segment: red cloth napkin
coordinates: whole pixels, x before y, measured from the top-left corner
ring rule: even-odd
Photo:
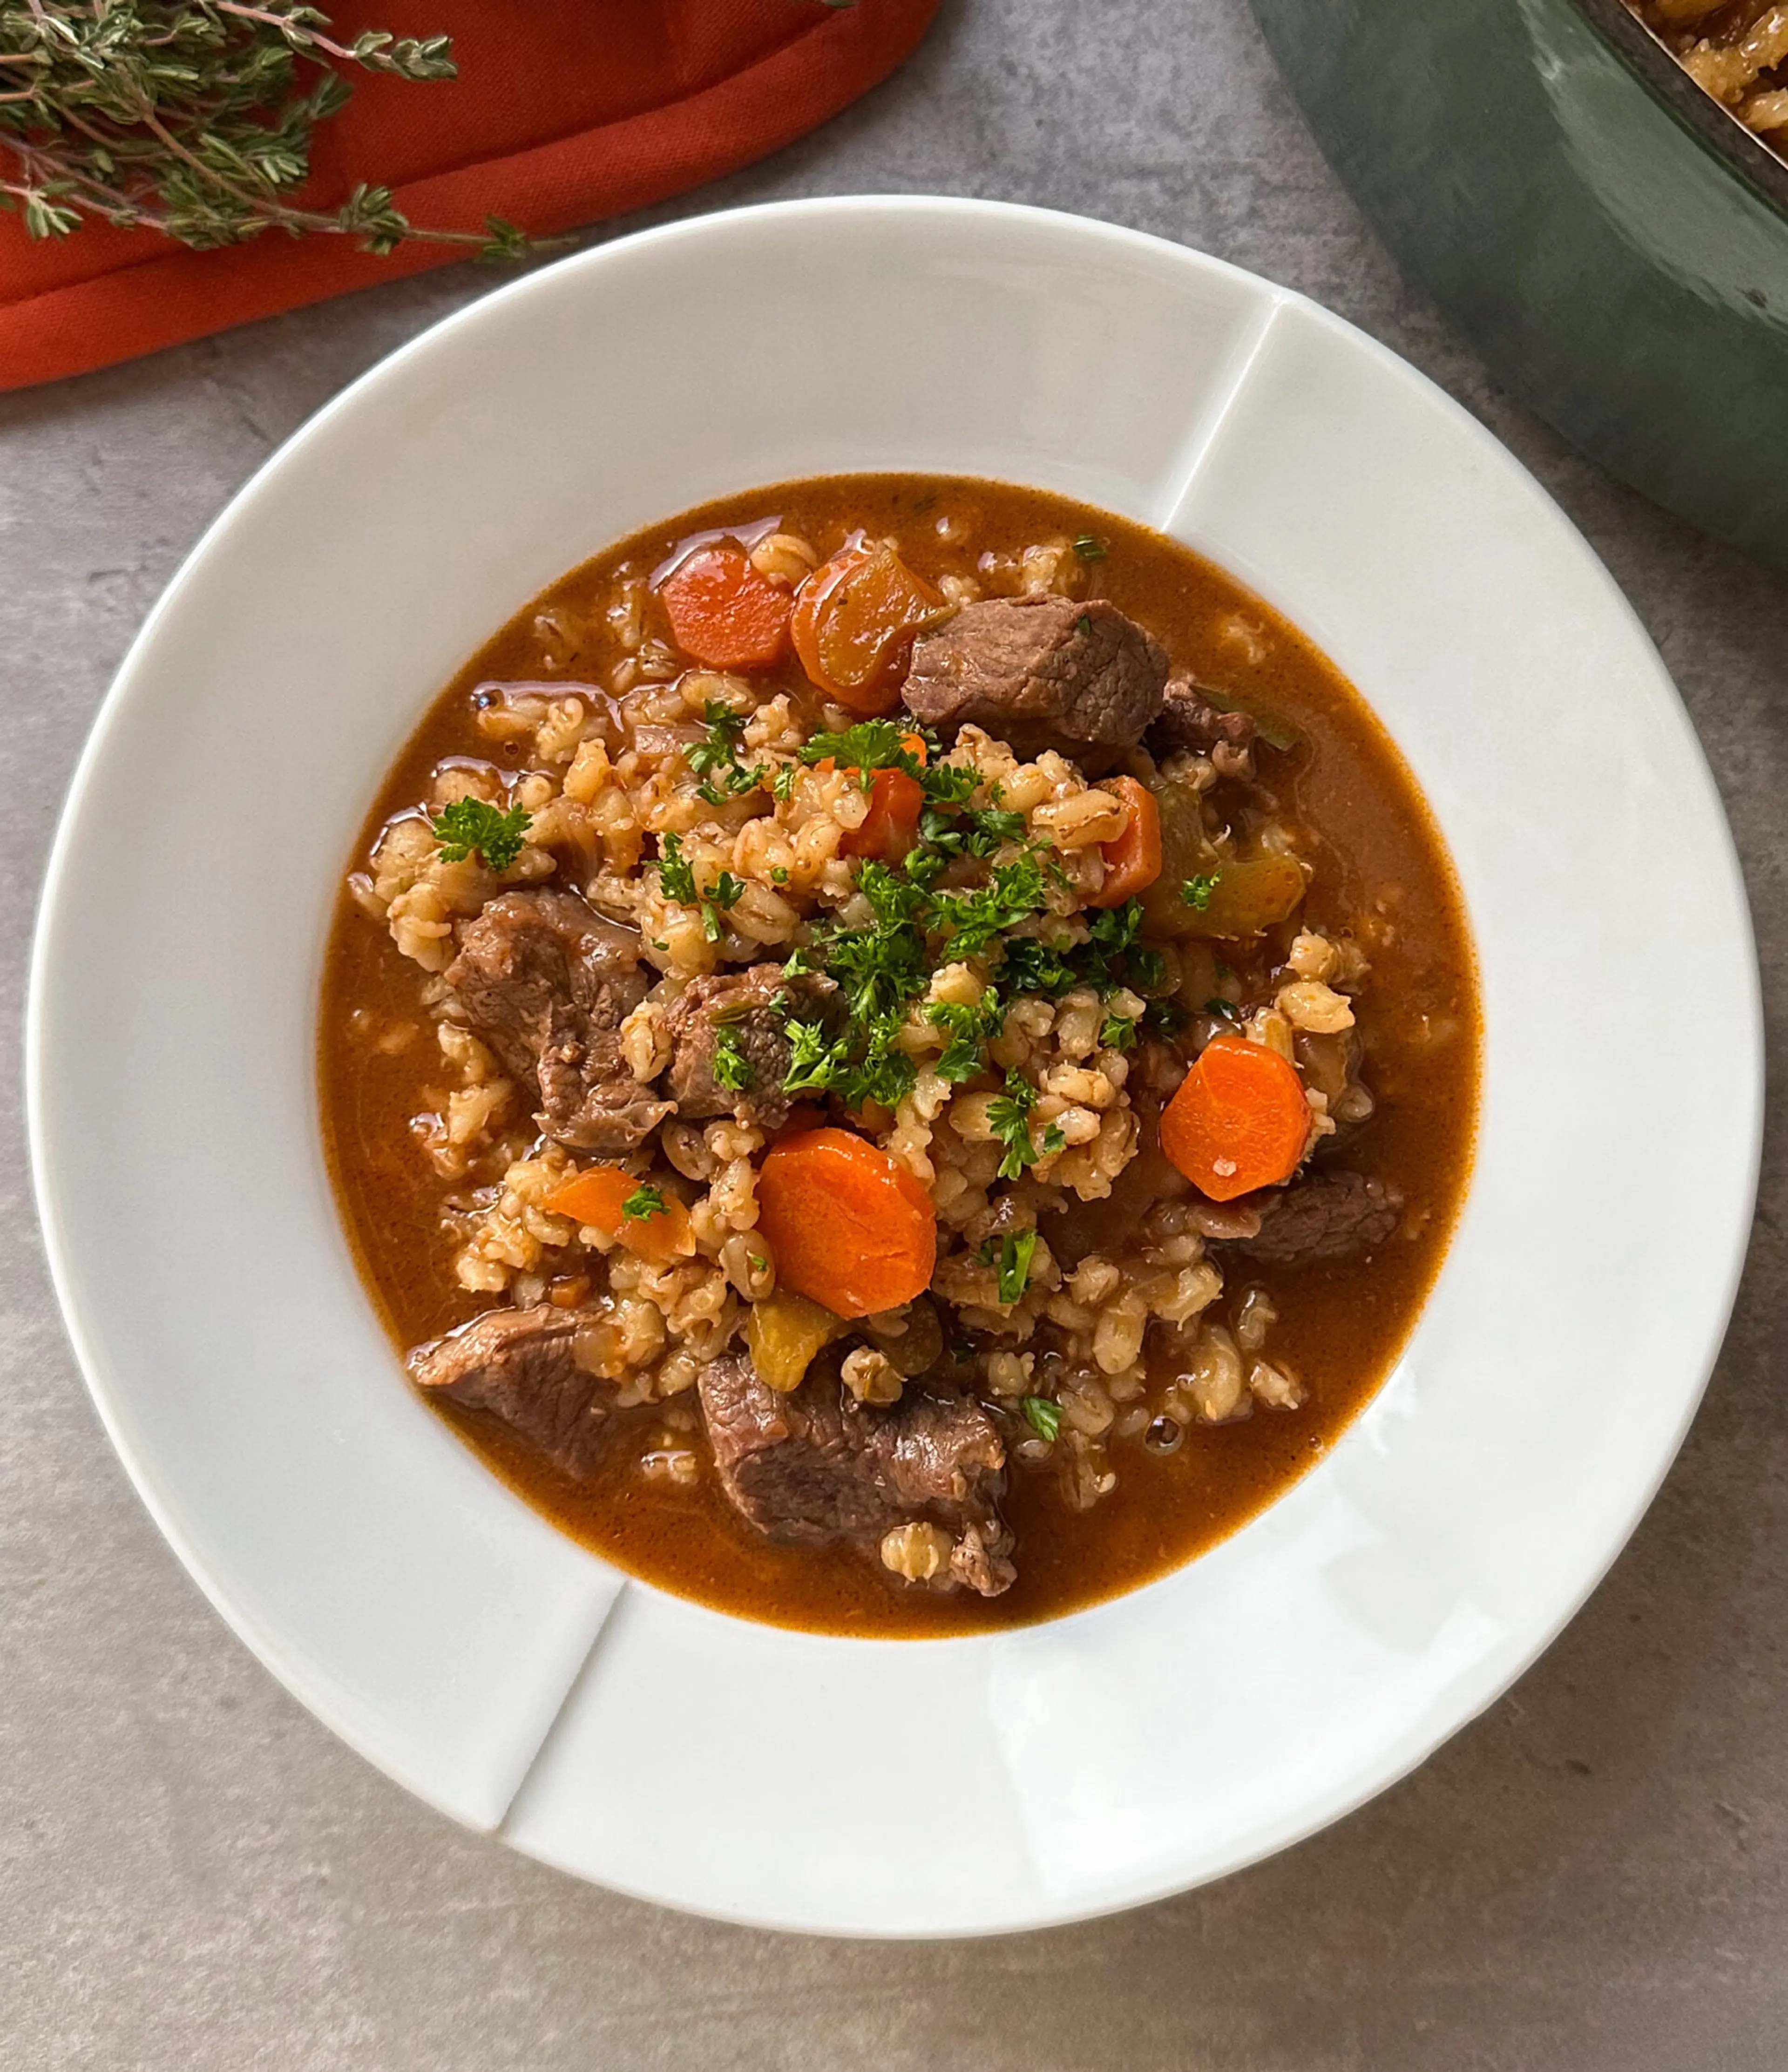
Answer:
[[[393,187],[398,206],[417,224],[476,230],[491,212],[545,235],[643,206],[735,168],[787,143],[880,80],[919,43],[939,0],[866,0],[840,10],[811,0],[342,0],[331,33],[345,43],[367,26],[405,35],[451,34],[459,78],[425,85],[356,74],[353,101],[316,134],[312,193],[325,205],[341,199],[359,178]],[[29,240],[16,216],[0,214],[0,390],[109,364],[201,335],[467,256],[462,249],[409,244],[384,260],[359,253],[351,239],[322,236],[295,241],[273,229],[244,247],[194,253],[154,233],[88,223],[68,240]]]

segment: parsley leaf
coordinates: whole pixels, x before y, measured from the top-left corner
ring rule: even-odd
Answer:
[[[681,905],[695,906],[698,898],[693,867],[683,856],[680,835],[668,832],[660,837],[660,855],[654,864],[660,878],[661,890],[666,898]]]
[[[753,1085],[754,1075],[751,1064],[742,1049],[738,1029],[723,1026],[717,1034],[709,1068],[717,1085],[732,1092],[743,1091]]]
[[[1010,1306],[1021,1300],[1029,1281],[1031,1262],[1038,1241],[1038,1231],[1034,1229],[1007,1234],[1002,1238],[998,1274],[998,1297],[1001,1305]]]
[[[760,787],[770,776],[769,766],[761,763],[743,768],[738,762],[739,742],[749,716],[717,700],[708,700],[703,712],[708,731],[703,741],[684,748],[684,758],[691,771],[707,780],[697,787],[697,796],[709,804],[718,805]]]
[[[966,807],[982,781],[978,772],[972,768],[934,760],[925,764],[919,772],[919,780],[929,803],[943,807]],[[991,787],[997,803],[999,787],[996,784]]]
[[[1183,1027],[1186,1019],[1184,1013],[1170,1001],[1164,999],[1150,1001],[1145,1012],[1145,1025],[1152,1033],[1170,1040]]]
[[[1006,1073],[1005,1092],[989,1104],[988,1121],[1006,1149],[998,1168],[999,1177],[1014,1181],[1042,1155],[1033,1139],[1029,1117],[1038,1098],[1037,1089],[1013,1067]],[[1045,1152],[1061,1149],[1063,1141],[1060,1130],[1053,1125],[1046,1132]],[[1052,1145],[1047,1140],[1052,1134],[1054,1141]]]
[[[623,1218],[631,1220],[643,1220],[666,1212],[666,1202],[662,1192],[656,1186],[648,1182],[643,1182],[622,1202]]]
[[[1009,994],[1058,997],[1073,989],[1081,980],[1067,957],[1070,953],[1035,936],[1007,937],[998,976],[1001,985]]]
[[[949,1031],[951,1039],[939,1059],[936,1069],[940,1078],[956,1084],[975,1077],[988,1067],[984,1045],[1002,1031],[1006,1010],[996,988],[989,986],[978,1005],[945,1001],[935,1002],[927,1009],[927,1020]]]
[[[1089,924],[1089,946],[1083,954],[1083,981],[1104,996],[1124,985],[1145,993],[1160,985],[1165,975],[1165,961],[1161,952],[1143,948],[1139,941],[1145,919],[1141,900],[1133,897],[1117,907],[1095,913]]]
[[[1137,1040],[1137,1019],[1113,1014],[1106,1018],[1102,1023],[1098,1038],[1100,1047],[1124,1050],[1133,1048]]]
[[[990,844],[1023,840],[1027,828],[1024,814],[1013,811],[995,808],[970,808],[964,816],[973,831],[968,844],[968,853],[979,854],[984,853],[975,845],[976,837]]]
[[[1204,1012],[1233,1020],[1239,1018],[1239,1009],[1236,1004],[1223,997],[1213,996],[1204,1003]]]
[[[784,1091],[793,1092],[827,1090],[841,1061],[842,1045],[834,1045],[820,1024],[787,1018],[783,1026],[791,1047],[791,1065],[783,1079]]]
[[[1082,613],[1076,620],[1077,631],[1083,635],[1090,635],[1092,631],[1092,623],[1089,614]]]
[[[1083,534],[1076,537],[1072,543],[1075,553],[1082,561],[1094,561],[1105,558],[1108,550],[1104,543],[1091,534]]]
[[[737,902],[746,888],[743,882],[723,869],[705,894],[700,892],[692,865],[683,853],[681,836],[668,832],[660,837],[660,857],[654,861],[664,895],[680,905],[698,908],[707,940],[717,943],[724,931],[721,916]]]
[[[760,788],[769,775],[768,765],[757,764],[746,768],[734,765],[724,771],[718,783],[707,781],[697,787],[697,796],[708,804],[720,805]]]
[[[1207,911],[1213,893],[1221,881],[1222,872],[1196,874],[1182,885],[1180,898],[1185,904],[1201,913]]]
[[[746,715],[717,700],[708,700],[704,708],[704,720],[709,731],[702,742],[688,746],[684,750],[685,762],[693,773],[705,776],[725,764],[736,763],[739,741],[746,723]]]
[[[1021,1408],[1027,1420],[1037,1433],[1046,1441],[1053,1443],[1059,1434],[1063,1414],[1059,1405],[1050,1399],[1028,1395],[1021,1400]]]
[[[1027,854],[996,869],[988,886],[968,891],[938,893],[933,903],[952,956],[964,957],[978,952],[1021,922],[1045,910],[1046,901],[1042,868],[1035,854]]]
[[[469,796],[451,802],[430,822],[445,861],[458,862],[476,852],[490,870],[500,873],[513,864],[520,851],[532,816],[518,804],[505,812],[478,798]]]
[[[872,772],[881,768],[896,768],[923,782],[923,767],[906,741],[915,730],[910,725],[885,717],[860,722],[841,732],[820,732],[811,737],[799,751],[802,761],[812,764],[831,757],[840,768],[855,768],[861,771],[865,790]]]

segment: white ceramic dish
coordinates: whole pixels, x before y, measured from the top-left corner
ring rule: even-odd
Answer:
[[[105,1425],[162,1528],[223,1615],[303,1703],[370,1759],[439,1808],[577,1873],[675,1906],[769,1925],[869,1935],[966,1934],[1082,1918],[1206,1881],[1311,1832],[1397,1778],[1503,1689],[1570,1617],[1632,1529],[1683,1436],[1721,1336],[1749,1221],[1760,1133],[1760,1026],[1749,923],[1727,830],[1696,741],[1656,655],[1584,541],[1505,450],[1408,366],[1313,306],[1190,251],[1090,222],[976,203],[898,199],[804,203],[681,224],[567,260],[475,305],[374,370],[294,438],[229,507],[160,602],[121,672],[80,768],[50,872],[31,1002],[29,1100],[39,1194],[59,1293]],[[1216,1552],[1145,1590],[1045,1627],[926,1644],[808,1638],[733,1621],[623,1580],[513,1499],[405,1390],[349,1260],[319,1154],[312,1064],[317,982],[334,881],[376,783],[438,684],[533,590],[618,535],[719,493],[794,475],[883,467],[939,469],[1034,482],[1157,524],[1235,570],[1317,639],[1376,705],[1422,780],[1456,855],[1482,952],[1487,1060],[1481,1152],[1462,1229],[1411,1346],[1379,1396],[1321,1469]],[[787,1799],[728,1786],[754,1756],[791,1782]],[[906,1795],[892,1781],[906,1754],[952,1788]],[[1683,946],[1692,945],[1696,1012],[1681,1010]]]

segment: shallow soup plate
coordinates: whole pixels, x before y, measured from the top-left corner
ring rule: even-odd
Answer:
[[[271,460],[200,542],[132,648],[84,754],[55,852],[36,951],[28,1090],[36,1181],[55,1281],[93,1397],[136,1486],[195,1581],[262,1661],[333,1731],[434,1806],[575,1873],[670,1905],[764,1925],[863,1935],[961,1934],[1080,1918],[1197,1885],[1309,1835],[1402,1775],[1509,1685],[1582,1602],[1646,1507],[1691,1416],[1723,1331],[1751,1214],[1761,1111],[1756,964],[1731,843],[1698,746],[1656,654],[1592,552],[1521,467],[1469,417],[1396,358],[1311,303],[1194,252],[1094,222],[984,204],[898,197],[782,204],[653,230],[543,269],[440,325],[350,388]],[[530,594],[612,540],[720,494],[799,475],[896,468],[981,475],[1055,490],[1153,525],[1217,561],[1304,630],[1358,685],[1409,758],[1454,855],[1480,956],[1486,1062],[1472,1190],[1440,1282],[1385,1387],[1317,1469],[1214,1552],[1141,1590],[1054,1622],[965,1638],[882,1642],[804,1634],[720,1615],[623,1577],[528,1510],[408,1392],[344,1241],[320,1149],[314,1067],[319,970],[335,886],[372,795],[434,691]],[[1657,982],[1659,942],[1696,944],[1696,1014]],[[752,1751],[798,1790],[735,1789]],[[948,1790],[898,1789],[916,1757]]]

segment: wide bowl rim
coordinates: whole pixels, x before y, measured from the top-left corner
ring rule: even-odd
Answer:
[[[306,1679],[193,1546],[154,1466],[129,1428],[77,1290],[62,1219],[45,1092],[55,1062],[47,1052],[44,1001],[59,944],[77,826],[108,750],[166,619],[216,543],[292,462],[367,392],[392,379],[442,335],[488,322],[491,310],[529,294],[561,270],[600,268],[614,254],[645,245],[701,239],[768,219],[816,217],[847,224],[860,212],[976,217],[989,224],[1048,224],[1262,285],[1240,269],[1145,233],[1062,212],[967,199],[921,195],[833,196],[763,205],[662,226],[571,257],[458,310],[384,359],[326,405],[259,468],[200,537],[145,621],[110,686],[76,770],[46,872],[32,955],[27,1018],[26,1102],[33,1179],[52,1281],[89,1394],[131,1480],[183,1564],[232,1628],[306,1706],[389,1774],[400,1775],[304,1688]],[[1321,1829],[1401,1778],[1499,1695],[1543,1653],[1601,1581],[1653,1498],[1689,1425],[1719,1351],[1746,1255],[1747,1212],[1709,1315],[1712,1319],[1675,1432],[1625,1520],[1559,1617],[1524,1638],[1518,1662],[1467,1700],[1449,1724],[1400,1761],[1365,1768],[1353,1793],[1306,1811],[1246,1852],[1198,1873],[1193,1882],[1227,1873]],[[1741,1100],[1751,1149],[1745,1201],[1753,1200],[1761,1146],[1762,1024],[1755,951],[1737,853],[1685,713],[1675,701],[1682,742],[1699,767],[1724,844],[1724,867],[1745,927],[1748,1002],[1741,1038],[1748,1063]],[[950,1931],[991,1933],[1091,1918],[1187,1889],[1185,1876],[1169,1876],[1091,1905],[1081,1901]],[[1395,355],[1303,298],[1272,288],[1272,296],[1340,328],[1403,378],[1426,388],[1500,464],[1519,467],[1498,441],[1458,405]],[[824,1923],[707,1904],[697,1910],[756,1925],[812,1930]],[[1605,602],[1637,627],[1636,617],[1604,568],[1594,564]],[[602,1882],[662,1903],[689,1904],[610,1875]],[[954,1649],[960,1641],[984,1646],[986,1636],[968,1634],[919,1645]],[[806,1643],[834,1638],[802,1634],[788,1636]],[[398,1776],[409,1789],[430,1798],[411,1778]],[[730,1620],[732,1616],[698,1606],[705,1617]]]

